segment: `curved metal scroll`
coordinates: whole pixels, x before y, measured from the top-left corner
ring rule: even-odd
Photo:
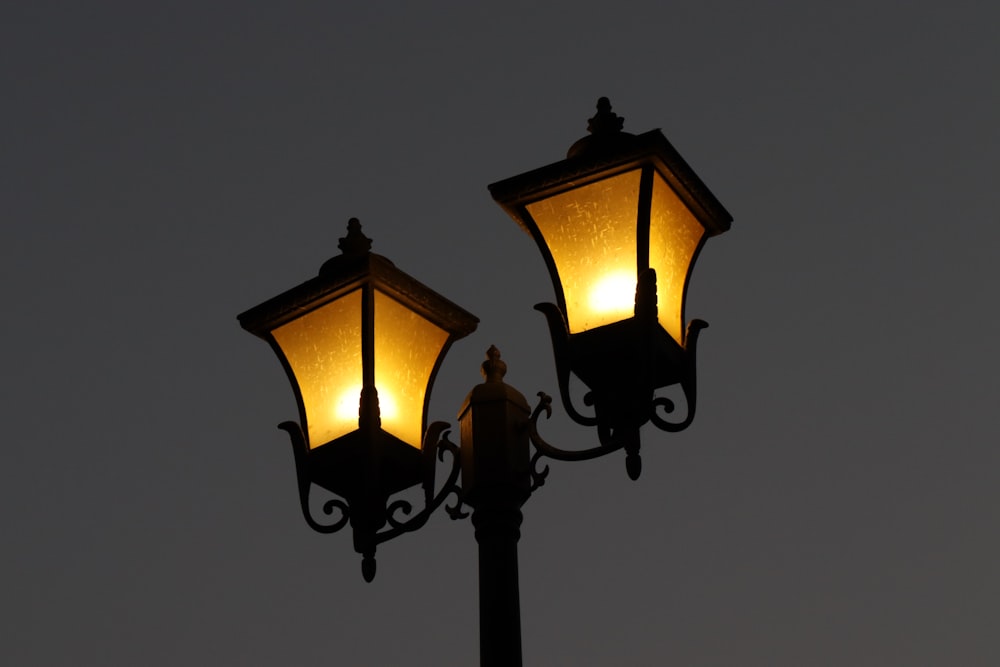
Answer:
[[[576,461],[593,459],[621,449],[623,445],[610,438],[605,442],[602,438],[602,444],[596,447],[582,450],[565,450],[550,444],[541,437],[538,431],[537,424],[539,418],[543,412],[549,418],[552,412],[551,404],[552,398],[544,392],[538,392],[539,402],[532,414],[529,421],[529,439],[534,444],[536,451],[531,460],[532,490],[543,485],[549,471],[548,466],[540,470],[537,467],[538,460],[544,455],[557,460]]]
[[[658,409],[662,409],[666,414],[674,411],[674,402],[664,397],[654,398],[651,405],[650,420],[656,427],[668,432],[678,432],[687,428],[694,420],[696,408],[697,394],[696,353],[700,331],[708,327],[708,323],[699,319],[694,319],[689,322],[686,333],[685,342],[684,365],[681,372],[681,387],[684,394],[687,406],[685,418],[679,422],[672,422],[665,419],[658,414]]]
[[[407,521],[400,522],[393,516],[395,512],[400,511],[407,515],[412,511],[412,505],[406,500],[397,500],[388,506],[386,519],[391,528],[375,535],[374,544],[380,544],[406,532],[412,532],[423,526],[434,511],[443,504],[449,495],[455,494],[458,499],[455,506],[445,508],[452,518],[461,518],[468,515],[460,510],[460,488],[457,482],[461,467],[458,447],[447,439],[450,426],[447,422],[432,422],[425,435],[423,449],[430,462],[429,482],[424,483],[425,499],[425,507]],[[434,457],[443,462],[445,452],[449,453],[452,459],[452,467],[446,480],[439,491],[435,495],[433,485]]]
[[[569,382],[571,367],[569,344],[569,331],[564,317],[561,310],[553,303],[539,303],[533,307],[544,315],[548,324],[553,347],[559,390],[564,408],[569,416],[578,423],[585,426],[598,426],[598,417],[581,414],[572,403],[570,395]],[[585,404],[591,405],[587,398],[589,392],[584,398]]]
[[[596,458],[621,449],[626,451],[626,470],[632,481],[639,478],[642,467],[640,451],[639,426],[646,420],[640,416],[634,424],[630,420],[617,425],[610,424],[595,417],[585,417],[576,412],[570,402],[568,390],[569,363],[565,361],[568,338],[559,335],[559,324],[565,331],[565,325],[557,308],[551,304],[539,304],[536,308],[545,314],[549,321],[557,363],[557,374],[564,405],[572,418],[580,424],[597,426],[599,446],[581,450],[565,450],[548,443],[540,436],[537,426],[539,418],[544,411],[547,418],[551,416],[551,397],[539,391],[540,400],[529,421],[529,436],[536,449],[531,461],[532,490],[543,485],[549,472],[548,466],[538,468],[541,457],[546,456],[557,460],[578,461]],[[667,432],[679,432],[689,427],[695,418],[697,396],[696,373],[696,352],[700,331],[708,326],[704,320],[694,319],[689,323],[686,334],[686,344],[678,374],[686,402],[686,413],[683,420],[676,422],[667,419],[659,413],[671,414],[676,407],[669,398],[652,396],[653,387],[649,388],[648,409],[638,408],[638,415],[645,414],[656,427]],[[583,399],[586,405],[595,405],[594,392],[588,392]]]
[[[597,426],[601,445],[610,446],[613,439],[611,426],[604,423],[599,415],[584,415],[573,405],[569,387],[573,364],[570,352],[570,337],[563,314],[554,303],[539,303],[534,308],[544,315],[547,321],[553,346],[559,392],[565,410],[574,421],[585,426]],[[696,356],[698,339],[701,330],[708,327],[707,322],[699,319],[689,321],[685,337],[686,343],[674,361],[680,365],[677,372],[687,405],[686,415],[681,422],[670,421],[664,415],[674,412],[674,403],[666,398],[650,397],[649,420],[662,430],[676,433],[686,428],[693,422],[696,404]],[[582,395],[584,405],[594,408],[596,401],[595,392],[591,390]],[[650,393],[658,387],[648,387]]]
[[[315,531],[326,534],[337,532],[346,526],[350,519],[350,509],[348,503],[340,499],[331,499],[325,502],[323,508],[324,514],[331,515],[335,509],[340,511],[341,515],[339,519],[331,524],[322,524],[316,521],[309,508],[309,494],[311,486],[306,460],[308,455],[308,450],[302,430],[299,424],[293,421],[286,421],[279,424],[279,429],[286,431],[290,438],[295,459],[297,480],[301,508],[307,524]]]

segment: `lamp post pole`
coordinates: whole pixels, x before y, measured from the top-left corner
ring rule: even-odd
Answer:
[[[523,395],[502,381],[506,368],[496,347],[491,347],[481,368],[486,381],[472,389],[460,412],[463,501],[473,508],[472,521],[479,546],[480,651],[482,667],[518,667],[522,666],[517,548],[522,518],[521,507],[531,493],[529,430],[530,409]]]
[[[515,503],[501,501],[497,506],[476,508],[472,516],[477,541],[479,546],[480,638],[480,667],[522,667],[517,549],[522,513]]]
[[[684,309],[688,277],[706,238],[728,230],[732,218],[658,129],[635,136],[622,131],[623,122],[603,97],[587,128],[592,134],[572,146],[565,160],[489,185],[492,196],[537,243],[553,281],[556,303],[537,304],[549,323],[561,399],[569,417],[583,426],[596,427],[599,446],[567,451],[545,441],[537,431],[538,417],[551,414],[551,399],[543,393],[533,412],[522,394],[502,381],[507,367],[493,346],[481,368],[485,381],[472,389],[459,412],[461,447],[447,440],[448,422],[427,423],[427,406],[433,378],[450,344],[474,331],[479,320],[373,253],[357,219],[351,219],[338,256],[327,261],[314,278],[239,315],[241,325],[270,344],[286,369],[299,405],[300,421],[280,424],[292,440],[302,512],[309,526],[324,534],[351,526],[366,582],[375,577],[377,545],[418,528],[453,494],[459,501],[444,508],[454,519],[467,516],[461,505],[470,506],[479,552],[481,666],[518,667],[522,665],[517,552],[523,504],[549,472],[536,466],[540,457],[577,462],[624,450],[628,475],[635,480],[641,472],[639,429],[649,422],[664,432],[678,432],[692,424],[696,405],[695,355],[698,332],[707,325],[698,319],[685,324]],[[325,502],[323,512],[333,521],[317,522],[308,499],[313,485],[339,496]],[[593,407],[593,415],[578,412],[570,395],[571,374],[588,387],[582,403]],[[673,418],[674,401],[655,392],[677,384],[685,395],[686,415]],[[392,495],[422,485],[424,509]],[[452,466],[444,483],[435,486],[435,459],[442,461],[448,453]]]

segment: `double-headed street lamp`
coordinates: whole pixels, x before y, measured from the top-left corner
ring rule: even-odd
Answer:
[[[544,441],[537,432],[537,420],[552,409],[545,393],[533,412],[522,394],[502,381],[506,366],[492,346],[482,367],[485,382],[473,388],[460,410],[460,447],[447,440],[448,422],[426,423],[432,381],[451,342],[474,332],[478,319],[374,254],[356,219],[350,221],[338,255],[322,265],[318,276],[239,315],[242,327],[269,342],[284,366],[297,398],[300,422],[282,422],[293,443],[302,511],[309,526],[322,533],[336,532],[350,524],[366,581],[374,578],[376,545],[420,527],[453,494],[456,502],[445,508],[453,518],[465,517],[462,505],[470,505],[479,548],[481,665],[521,665],[516,548],[523,504],[549,471],[537,468],[540,457],[578,461],[625,449],[627,474],[635,480],[641,472],[639,429],[648,422],[665,431],[681,431],[693,421],[696,402],[695,350],[702,320],[684,321],[685,292],[694,262],[706,238],[728,230],[732,218],[659,131],[628,135],[605,97],[600,99],[587,136],[572,146],[565,160],[490,185],[491,195],[537,242],[553,282],[556,302],[536,305],[549,322],[562,404],[575,422],[597,428],[598,446],[582,450],[563,450]],[[313,484],[340,496],[322,505],[332,523],[317,521],[310,508],[309,497]],[[655,391],[679,383],[687,402],[683,419],[670,420],[675,405]],[[572,373],[588,387],[582,401],[594,412],[588,416],[575,409],[568,389]],[[424,506],[414,514],[411,502],[392,496],[421,485]],[[451,468],[443,484],[435,485],[436,462],[450,454]]]

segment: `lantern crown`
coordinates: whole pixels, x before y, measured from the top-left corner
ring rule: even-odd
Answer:
[[[338,245],[343,255],[356,256],[362,256],[367,255],[370,251],[372,243],[371,239],[365,236],[361,230],[360,221],[356,218],[350,218],[348,222],[348,231],[346,236],[339,239]]]
[[[568,150],[566,159],[490,184],[488,188],[495,201],[527,232],[531,234],[522,205],[645,165],[653,166],[694,214],[710,236],[726,232],[730,227],[733,218],[658,128],[635,136],[622,130],[624,119],[613,112],[607,97],[601,97],[598,103],[598,113],[587,122],[590,134],[575,142]]]
[[[239,315],[238,320],[244,329],[266,340],[271,330],[358,287],[366,281],[385,291],[404,305],[436,321],[459,339],[476,330],[478,318],[432,290],[396,267],[393,262],[381,255],[371,252],[372,241],[362,233],[358,218],[351,218],[348,223],[348,232],[338,243],[341,254],[331,257],[322,264],[318,276],[260,304]]]

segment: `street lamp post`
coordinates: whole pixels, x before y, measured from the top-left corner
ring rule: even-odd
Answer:
[[[324,264],[317,277],[239,315],[241,326],[270,343],[285,369],[297,398],[300,422],[282,422],[293,443],[302,511],[309,526],[325,534],[351,526],[366,582],[376,576],[375,551],[378,544],[420,527],[452,495],[456,501],[445,509],[453,519],[468,516],[462,505],[470,506],[479,550],[481,664],[485,667],[521,666],[517,548],[524,501],[544,482],[549,467],[537,468],[541,457],[578,461],[625,449],[627,474],[635,480],[641,471],[639,428],[649,422],[666,431],[681,431],[693,421],[696,400],[695,355],[700,319],[684,325],[685,295],[693,264],[707,237],[728,230],[731,217],[658,130],[635,136],[622,131],[622,121],[602,97],[587,136],[572,146],[566,160],[490,185],[492,196],[537,242],[553,282],[557,303],[536,305],[549,322],[563,407],[575,422],[597,428],[598,446],[568,451],[546,442],[537,431],[539,417],[551,414],[551,399],[542,392],[534,411],[518,391],[503,382],[506,366],[493,346],[481,368],[485,381],[472,389],[459,412],[460,447],[448,440],[448,422],[426,423],[432,381],[451,342],[474,332],[478,319],[374,254],[356,219],[350,221],[338,255]],[[684,393],[687,414],[677,422],[665,417],[675,406],[655,391],[678,383]],[[330,521],[316,520],[308,499],[314,484],[337,495],[321,508]],[[574,406],[568,389],[572,373],[589,388],[582,401],[595,411],[587,416]],[[423,507],[415,512],[412,503],[392,496],[419,485],[423,492]],[[435,484],[435,464],[449,456],[451,468],[442,484]]]
[[[530,409],[523,395],[503,381],[506,365],[495,346],[491,346],[482,367],[484,382],[471,390],[459,413],[461,445],[463,501],[473,508],[472,520],[479,549],[480,629],[481,663],[484,667],[521,666],[521,645],[517,546],[522,518],[521,507],[532,491],[529,431]]]

